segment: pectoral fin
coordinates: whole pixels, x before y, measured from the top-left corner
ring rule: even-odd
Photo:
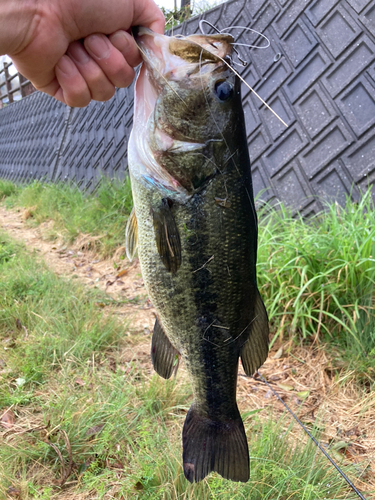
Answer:
[[[268,356],[269,336],[269,326],[267,313],[265,307],[258,291],[257,290],[254,311],[254,317],[248,339],[241,349],[241,359],[246,374],[252,376],[264,362]]]
[[[174,370],[177,371],[179,360],[179,353],[172,345],[165,333],[159,321],[156,320],[153,331],[151,351],[151,357],[155,371],[162,377],[166,379],[170,378]]]
[[[138,241],[138,227],[137,220],[134,207],[133,208],[127,222],[125,233],[125,247],[127,258],[132,261],[136,252]]]
[[[172,212],[167,199],[163,199],[160,209],[153,211],[153,222],[157,247],[160,258],[169,272],[176,273],[181,264],[181,242],[177,226]]]

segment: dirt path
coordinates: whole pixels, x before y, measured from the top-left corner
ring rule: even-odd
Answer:
[[[364,492],[375,487],[375,394],[364,388],[359,389],[354,380],[341,380],[333,370],[332,361],[325,350],[302,347],[290,349],[292,344],[278,345],[272,350],[268,359],[260,371],[306,424],[318,423],[323,432],[322,443],[326,446],[335,444],[336,459],[344,458],[348,463],[355,463],[362,479],[353,482]],[[117,314],[130,325],[130,332],[147,334],[138,350],[143,363],[150,364],[148,351],[151,337],[155,316],[155,311],[147,298],[138,262],[130,263],[119,258],[124,249],[119,249],[114,258],[105,260],[85,250],[85,237],[70,247],[61,242],[51,242],[46,238],[49,222],[33,228],[27,220],[27,212],[8,210],[0,205],[0,228],[15,239],[25,243],[29,250],[39,252],[49,267],[59,275],[80,280],[84,285],[105,291],[108,297],[120,302],[120,306],[115,308]],[[238,388],[238,400],[241,411],[270,407],[280,416],[285,409],[264,383],[258,379],[248,378],[240,368]],[[300,439],[306,440],[305,435],[296,428]],[[184,367],[180,368],[180,376],[184,376]]]
[[[116,313],[128,321],[132,331],[139,332],[151,332],[155,321],[154,310],[148,300],[137,258],[132,264],[126,259],[122,260],[118,257],[125,252],[121,248],[116,253],[117,257],[110,259],[101,259],[93,253],[83,250],[87,245],[87,239],[83,236],[76,244],[69,247],[61,241],[50,241],[45,237],[51,224],[47,222],[33,228],[28,221],[29,210],[7,210],[0,205],[0,227],[15,239],[25,244],[30,251],[36,251],[42,256],[46,263],[56,274],[70,278],[74,277],[80,280],[85,286],[92,287],[105,291],[108,296],[117,301],[121,302],[121,306],[116,308]]]

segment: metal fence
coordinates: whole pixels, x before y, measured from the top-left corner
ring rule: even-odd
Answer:
[[[324,199],[334,199],[343,204],[346,194],[358,199],[360,192],[375,182],[375,8],[372,0],[231,0],[179,26],[174,32],[185,35],[199,32],[199,20],[204,18],[220,29],[230,26],[248,26],[265,34],[271,42],[269,49],[246,51],[240,47],[241,56],[250,63],[240,71],[243,77],[259,95],[269,103],[288,125],[287,129],[270,113],[247,87],[243,86],[243,101],[255,190],[266,202],[278,198],[305,215],[321,210]],[[123,177],[127,167],[127,142],[132,123],[133,101],[133,87],[118,90],[114,98],[106,103],[91,103],[86,109],[71,109],[43,94],[36,93],[0,110],[0,177],[21,181],[44,177],[53,181],[68,179],[90,188],[96,185],[100,176]],[[248,41],[248,34],[237,30],[233,33],[241,36],[241,41]],[[261,43],[254,34],[251,42]]]
[[[27,96],[36,91],[31,82],[24,77],[24,76],[17,72],[12,62],[3,62],[3,67],[0,71],[0,110],[6,105]]]

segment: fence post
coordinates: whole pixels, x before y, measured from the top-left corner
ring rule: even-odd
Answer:
[[[9,80],[10,74],[9,76],[8,66],[11,65],[6,62],[3,63],[5,79],[7,92],[9,103],[13,103],[13,94],[9,92],[12,90],[11,83]]]
[[[19,77],[19,82],[20,88],[21,98],[24,98],[27,94],[25,92],[25,87],[26,86],[22,85],[26,80],[26,79],[23,75],[19,73],[18,75]]]

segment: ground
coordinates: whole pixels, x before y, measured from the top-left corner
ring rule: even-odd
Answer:
[[[364,492],[375,487],[375,394],[364,385],[359,387],[353,375],[344,370],[338,375],[335,352],[328,353],[322,346],[297,346],[289,342],[282,342],[273,347],[267,361],[259,371],[307,426],[316,425],[322,432],[320,441],[337,462],[354,464],[360,478],[353,482]],[[48,265],[56,274],[79,280],[88,287],[96,287],[106,292],[109,302],[114,300],[122,303],[115,309],[121,320],[130,325],[130,332],[136,333],[141,340],[132,350],[131,356],[136,356],[152,372],[149,350],[152,330],[155,319],[155,312],[147,297],[137,260],[131,263],[122,258],[125,249],[120,248],[113,258],[105,260],[88,251],[85,237],[80,238],[75,245],[70,247],[59,241],[47,241],[48,222],[36,227],[30,224],[28,212],[11,210],[0,207],[0,227],[12,237],[25,243],[28,249],[41,255]],[[272,392],[259,378],[248,378],[240,367],[238,382],[238,399],[241,412],[270,408],[281,415],[286,410]],[[302,431],[296,430],[296,435],[301,441],[309,439]],[[178,377],[186,377],[183,365],[179,370]],[[100,306],[105,310],[107,306],[104,301]]]

